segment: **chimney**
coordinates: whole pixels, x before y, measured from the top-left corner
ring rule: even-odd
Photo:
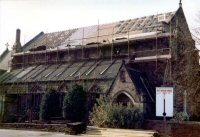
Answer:
[[[20,29],[17,29],[16,32],[16,43],[20,43]]]
[[[180,0],[179,5],[179,7],[182,7],[182,0]]]
[[[13,46],[13,52],[16,53],[21,52],[22,48],[21,49],[20,36],[20,29],[17,29],[16,32],[16,40]]]

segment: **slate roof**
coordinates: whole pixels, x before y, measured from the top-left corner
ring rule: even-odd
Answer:
[[[138,18],[121,21],[107,24],[97,25],[80,28],[73,29],[57,32],[41,34],[34,40],[26,45],[25,51],[27,51],[31,49],[36,49],[41,46],[47,46],[48,51],[49,50],[53,50],[71,48],[75,48],[81,45],[87,46],[93,44],[107,44],[111,43],[113,39],[117,41],[117,40],[127,38],[129,34],[129,38],[140,37],[156,34],[159,30],[162,34],[168,31],[165,26],[171,19],[175,14],[175,12],[170,12],[162,14],[154,15]],[[166,16],[165,17],[163,21],[158,21],[158,17],[162,15]]]
[[[18,94],[22,93],[31,92],[27,82],[31,83],[52,82],[65,81],[65,85],[71,85],[71,82],[80,82],[84,79],[89,90],[96,83],[100,88],[102,93],[107,93],[112,85],[112,84],[116,77],[120,69],[123,64],[123,60],[115,60],[111,62],[111,60],[97,60],[95,61],[75,62],[62,64],[58,65],[54,64],[55,65],[41,65],[28,67],[24,69],[16,69],[10,72],[6,72],[0,76],[0,83],[8,86],[3,87],[7,93],[14,94]],[[151,88],[146,79],[139,71],[127,68],[127,69],[132,80],[138,91],[146,95],[146,101],[150,101],[150,102],[154,101],[155,96],[152,91]],[[60,85],[51,84],[53,85],[55,89],[58,89]]]
[[[97,61],[90,61],[80,62],[68,63],[60,65],[46,65],[48,66],[43,65],[33,66],[23,69],[16,69],[10,72],[6,72],[0,76],[0,83],[16,83],[35,82],[56,81],[72,81],[81,79],[82,80],[93,80],[95,79],[100,80],[104,80],[108,79],[109,80],[113,80],[116,76],[122,64],[122,60],[116,60],[112,62],[109,60],[101,60]]]

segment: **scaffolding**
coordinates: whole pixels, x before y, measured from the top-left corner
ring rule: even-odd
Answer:
[[[37,67],[41,65],[45,68],[41,68],[36,74],[32,74],[29,76],[33,79],[40,75],[41,81],[37,80],[31,82],[27,82],[28,76],[23,83],[27,85],[27,94],[30,86],[45,85],[45,89],[50,88],[51,82],[53,81],[48,81],[46,78],[63,64],[71,62],[71,65],[69,65],[61,72],[53,77],[57,77],[57,81],[56,83],[58,88],[66,83],[66,79],[60,80],[59,82],[58,77],[61,76],[73,63],[73,61],[70,61],[70,57],[72,57],[72,53],[80,51],[81,55],[78,55],[80,60],[75,60],[85,62],[76,70],[70,76],[72,77],[89,59],[85,56],[85,49],[95,49],[97,52],[97,58],[93,58],[93,60],[96,60],[94,65],[91,66],[86,73],[86,75],[92,72],[101,62],[104,58],[110,60],[110,64],[100,72],[101,75],[107,71],[112,64],[114,64],[117,58],[128,60],[128,62],[133,63],[155,61],[156,71],[158,68],[158,60],[167,61],[167,64],[170,64],[169,60],[171,59],[171,41],[172,37],[174,37],[171,33],[171,21],[170,24],[170,33],[159,33],[158,26],[158,19],[155,26],[156,30],[152,32],[136,33],[136,30],[130,29],[123,29],[123,23],[103,25],[99,25],[99,20],[97,25],[89,27],[64,31],[53,33],[47,33],[42,36],[38,41],[33,42],[32,46],[33,50],[31,51],[23,51],[22,62],[15,63],[13,66],[22,66],[23,70],[27,67],[33,65]],[[146,40],[154,42],[155,40],[155,45],[153,45],[153,49],[133,50],[133,49],[138,46],[136,42],[141,41],[145,43]],[[158,41],[163,38],[170,38],[170,43],[168,48],[158,48]],[[56,64],[56,68],[53,68],[52,71],[45,75],[42,73],[52,65],[52,64]],[[123,49],[127,50],[123,52],[119,51],[118,50],[119,54],[113,54],[114,48],[120,46],[122,51]],[[95,84],[97,80],[97,76],[92,79],[87,81],[92,81],[90,86],[87,86],[89,90]],[[105,58],[102,51],[103,48],[110,49],[109,55]],[[83,84],[88,79],[81,79],[81,75],[79,71],[78,80]],[[23,84],[21,82],[13,82],[10,88],[11,88],[15,85]],[[45,46],[45,50],[36,50],[41,46]],[[34,103],[37,95],[34,91],[33,95]],[[60,52],[64,52],[65,57],[61,58]],[[71,85],[76,81],[70,80]],[[20,52],[14,56],[21,56]],[[166,72],[169,71],[167,70],[172,67],[166,67]],[[32,90],[36,90],[37,87],[33,87]],[[28,58],[32,56],[32,61]],[[145,29],[149,29],[149,26],[146,27]],[[166,79],[167,75],[163,77]],[[18,76],[17,74],[12,77]],[[121,27],[116,27],[120,25]]]
[[[133,63],[141,62],[156,61],[156,71],[158,64],[158,60],[170,60],[171,56],[171,40],[173,36],[171,33],[171,21],[170,24],[170,33],[158,34],[160,32],[157,18],[156,21],[156,26],[155,33],[150,32],[148,33],[134,34],[135,30],[129,29],[122,33],[119,33],[120,29],[121,28],[116,26],[121,24],[110,24],[103,26],[99,24],[99,20],[97,26],[88,27],[80,29],[74,29],[60,32],[52,33],[46,33],[40,40],[33,43],[33,52],[23,51],[23,58],[22,62],[15,63],[14,65],[18,66],[22,65],[23,69],[27,66],[26,62],[31,65],[38,64],[36,65],[44,64],[46,69],[51,64],[57,64],[57,69],[59,65],[70,61],[69,57],[72,56],[70,53],[80,49],[81,51],[81,60],[89,60],[84,57],[84,49],[89,48],[97,48],[98,59],[101,59],[102,55],[102,47],[110,47],[110,59],[112,64],[113,58],[122,56],[126,56],[129,61]],[[133,42],[143,40],[151,40],[152,42],[155,37],[155,48],[151,50],[137,50],[132,51],[133,48]],[[119,45],[120,42],[123,46],[127,44],[127,52],[117,55],[113,55],[114,47]],[[158,49],[158,40],[166,37],[170,37],[169,48],[162,48]],[[67,52],[67,56],[63,61],[59,57],[59,51]],[[45,51],[37,51],[36,49],[41,46],[43,46],[42,44],[46,45]],[[56,52],[55,61],[49,56]],[[32,55],[32,63],[29,59],[29,55]],[[41,78],[46,76],[44,76],[41,70]],[[44,60],[41,59],[44,53]],[[134,46],[138,46],[135,42]],[[74,42],[77,45],[73,45]],[[21,56],[19,54],[15,56]],[[134,56],[134,58],[131,57]],[[150,26],[146,27],[147,28]],[[157,17],[158,18],[158,14]]]

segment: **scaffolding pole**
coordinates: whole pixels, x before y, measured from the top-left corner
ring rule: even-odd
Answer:
[[[34,48],[33,53],[34,51],[33,56],[33,62],[36,63],[35,54],[35,49],[36,45],[34,41]]]
[[[98,29],[97,42],[97,50],[98,56],[100,59],[100,55],[99,51],[100,53],[99,46],[99,18],[98,21]]]
[[[130,47],[129,34],[129,30],[128,32],[128,60],[130,60]]]
[[[45,52],[45,68],[47,64],[47,35],[46,33],[45,42],[45,47],[46,45]]]
[[[23,71],[25,68],[25,52],[23,47]],[[28,57],[27,56],[27,58],[28,58]]]
[[[58,61],[59,63],[58,59],[59,61],[58,55],[59,57],[58,50],[59,50],[57,45],[56,57],[56,64],[58,67]]]
[[[170,50],[169,53],[172,57],[172,28],[171,24],[172,25],[170,20],[170,38],[169,42],[170,40],[169,49]],[[169,62],[170,68],[170,81],[173,82],[172,77],[172,61],[170,58]]]
[[[158,44],[158,12],[157,14],[157,20],[155,21],[157,21],[156,34],[156,69],[155,69],[157,72],[158,61],[157,56],[158,56],[157,52]]]
[[[112,38],[111,42],[112,40],[111,49],[111,64],[112,62],[113,58],[112,60],[113,56],[112,58],[113,54],[113,49],[114,43],[113,38],[114,32],[114,28],[113,26],[112,33]]]
[[[68,56],[68,60],[69,58],[70,54],[69,56],[70,52],[69,49],[70,51],[69,47],[70,49],[70,35],[68,41],[67,45],[68,49],[67,47]],[[68,30],[70,31],[70,29]],[[70,33],[71,33],[72,32],[70,32]]]
[[[84,28],[83,26],[82,39],[82,47],[81,45],[82,49],[82,59],[84,59],[84,53],[83,49],[84,41]]]

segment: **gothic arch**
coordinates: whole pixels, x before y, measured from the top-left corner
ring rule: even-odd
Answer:
[[[90,88],[88,94],[87,92],[87,97],[88,111],[91,111],[94,106],[95,103],[98,103],[96,102],[102,92],[101,88],[97,85],[96,84],[94,85]]]
[[[122,105],[127,105],[129,102],[133,105],[137,104],[136,103],[131,95],[126,91],[118,91],[120,92],[116,92],[118,93],[114,95],[114,101],[120,103],[124,104]]]
[[[57,89],[58,92],[67,92],[68,89],[65,83],[60,85],[59,85]]]

